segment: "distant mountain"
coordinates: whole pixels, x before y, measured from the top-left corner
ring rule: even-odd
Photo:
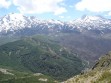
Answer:
[[[111,81],[111,52],[109,52],[109,53],[99,59],[93,67],[93,68],[88,71],[87,71],[81,75],[78,75],[73,78],[70,79],[63,83],[110,83]]]
[[[85,15],[78,19],[68,22],[64,22],[57,20],[40,20],[33,16],[30,16],[28,17],[21,14],[11,13],[9,14],[4,16],[0,18],[0,35],[16,35],[14,34],[19,35],[30,35],[40,33],[46,34],[62,32],[78,32],[83,33],[87,31],[94,31],[96,30],[103,34],[104,33],[106,33],[109,29],[111,32],[111,19],[107,19],[101,16],[89,16]]]
[[[27,17],[21,14],[11,13],[9,14],[4,16],[0,18],[0,34],[3,35],[15,35],[13,34],[22,35],[30,35],[40,33],[45,33],[43,34],[48,33],[53,31],[56,32],[62,29],[60,28],[64,25],[63,22],[54,20],[47,20],[49,21],[44,20],[40,20],[33,16],[31,16]]]
[[[88,30],[98,30],[102,33],[103,32],[104,34],[105,30],[109,29],[110,31],[111,29],[111,19],[107,19],[101,16],[83,16],[83,17],[75,20],[71,22],[73,25],[81,29],[81,31]]]
[[[8,68],[7,67],[21,71],[31,71],[35,73],[42,73],[46,75],[48,75],[60,80],[66,79],[70,77],[78,74],[84,69],[84,65],[81,59],[80,59],[73,53],[68,50],[68,49],[57,44],[55,40],[48,38],[50,37],[44,36],[38,35],[38,36],[22,38],[22,39],[17,41],[5,44],[1,46],[0,47],[0,66]]]

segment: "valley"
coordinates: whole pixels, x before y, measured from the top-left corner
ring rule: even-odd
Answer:
[[[103,55],[107,53],[111,50],[111,19],[109,19],[99,16],[83,16],[80,18],[72,21],[66,22],[61,21],[57,20],[39,20],[38,18],[31,16],[25,16],[21,14],[11,13],[0,18],[0,72],[0,82],[3,83],[38,83],[60,83],[58,82],[73,83],[85,83],[101,83],[103,82],[110,83],[110,60],[110,53],[106,56]],[[76,77],[72,78],[70,78],[74,76]],[[40,76],[37,75],[40,74]],[[100,75],[100,77],[97,76]],[[104,58],[99,58],[102,57]]]

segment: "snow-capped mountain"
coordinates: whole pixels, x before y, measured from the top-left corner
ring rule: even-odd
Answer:
[[[93,29],[94,30],[95,29],[100,30],[107,29],[111,29],[111,19],[107,19],[101,16],[87,16],[85,15],[80,18],[70,22],[73,26],[76,26],[80,28],[81,26],[82,31],[85,27],[85,29],[92,30]]]
[[[58,20],[52,20],[54,19],[48,20],[40,20],[33,16],[31,16],[27,17],[21,14],[14,13],[10,13],[10,14],[4,16],[0,18],[0,35],[17,34],[27,34],[25,35],[29,34],[44,33],[65,32],[76,32],[74,31],[82,32],[90,30],[102,30],[102,32],[105,30],[111,30],[111,20],[100,16],[87,16],[85,15],[78,19],[68,22],[62,22]]]
[[[10,33],[9,32],[13,33],[17,32],[21,30],[30,29],[34,29],[35,31],[35,29],[40,31],[40,29],[42,30],[46,29],[45,30],[47,29],[52,30],[53,27],[57,25],[58,26],[62,26],[65,24],[63,22],[56,20],[47,20],[49,21],[44,20],[40,20],[33,16],[27,17],[21,14],[14,13],[10,13],[10,14],[4,16],[0,18],[0,33],[4,33],[2,34],[6,33]]]
[[[24,16],[21,14],[11,14],[7,15],[1,18],[0,21],[0,32],[5,31],[7,32],[9,29],[11,31],[21,29],[25,27],[27,25],[24,25],[28,22],[25,20],[25,16]]]

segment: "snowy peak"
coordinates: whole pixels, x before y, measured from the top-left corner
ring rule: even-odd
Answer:
[[[9,14],[4,16],[3,19],[5,19],[9,21],[16,21],[14,20],[18,21],[16,20],[21,21],[19,20],[23,21],[25,16],[21,15],[23,14],[15,13],[11,13]]]
[[[94,29],[98,30],[109,29],[111,29],[111,20],[109,19],[107,19],[103,17],[98,15],[99,16],[89,16],[85,15],[80,18],[70,22],[71,25],[72,23],[72,25],[77,27],[78,29],[85,30],[96,30]]]
[[[3,16],[5,17],[0,18],[0,32],[5,32],[6,33],[11,31],[12,32],[13,32],[25,29],[28,28],[26,29],[33,28],[33,27],[40,28],[42,31],[42,29],[46,29],[47,27],[50,28],[48,27],[53,27],[57,25],[61,26],[64,25],[63,22],[62,22],[58,20],[40,20],[36,18],[38,17],[31,16],[27,17],[21,14],[15,13],[10,13],[10,14]]]
[[[84,15],[80,18],[73,21],[78,22],[87,22],[85,23],[90,22],[88,23],[93,22],[102,22],[107,21],[109,20],[101,16],[97,15],[98,16],[92,16]]]
[[[99,16],[90,16],[84,15],[81,17],[82,18],[80,19],[85,21],[90,20],[91,21],[92,20],[93,21],[105,19],[103,17],[98,15]]]
[[[25,27],[26,22],[25,18],[28,18],[24,16],[21,14],[15,13],[11,13],[7,15],[6,15],[0,19],[0,32],[4,31],[7,32],[8,30],[12,31],[20,29]]]

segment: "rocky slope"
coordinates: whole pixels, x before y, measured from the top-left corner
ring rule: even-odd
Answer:
[[[80,75],[75,76],[75,77],[70,79],[63,83],[110,83],[111,81],[111,52],[109,52],[109,53],[99,59],[93,67],[93,68],[88,71],[87,71],[84,73]]]

